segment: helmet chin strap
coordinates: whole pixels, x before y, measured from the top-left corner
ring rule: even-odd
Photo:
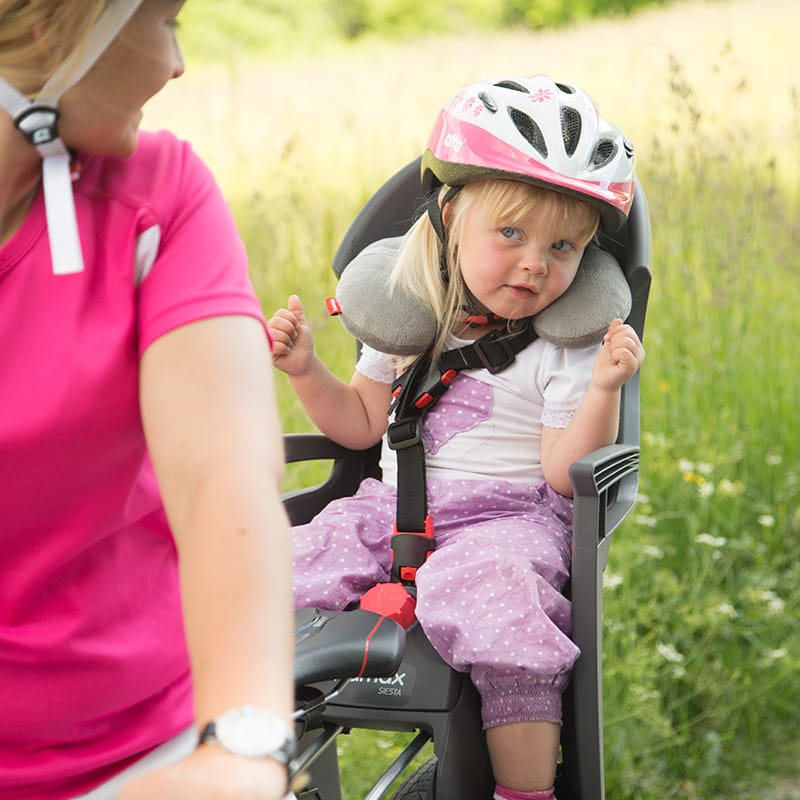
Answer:
[[[0,76],[0,106],[10,114],[18,130],[36,150],[42,159],[42,177],[53,272],[60,275],[80,272],[84,268],[72,187],[72,177],[70,172],[71,154],[60,137],[58,126],[59,115],[58,103],[62,95],[82,78],[117,35],[140,5],[141,0],[110,0],[91,32],[78,61],[68,59],[61,64],[32,102]]]
[[[445,207],[463,187],[459,185],[449,187],[443,198],[440,198],[439,190],[431,193],[427,201],[427,212],[430,222],[436,233],[441,245],[440,250],[440,275],[443,283],[447,284],[449,280],[449,267],[447,261],[447,230],[444,224],[443,214]]]

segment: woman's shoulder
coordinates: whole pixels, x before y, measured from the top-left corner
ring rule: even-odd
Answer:
[[[95,156],[88,158],[78,183],[78,190],[87,194],[108,198],[112,197],[138,205],[173,201],[188,192],[197,190],[200,186],[213,184],[213,179],[208,169],[194,151],[189,143],[166,131],[149,132],[141,131],[135,152],[127,158],[119,158]]]

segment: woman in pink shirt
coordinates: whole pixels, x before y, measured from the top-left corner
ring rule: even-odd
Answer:
[[[241,798],[272,800],[286,794],[286,764],[291,750],[292,636],[289,533],[280,498],[282,455],[265,324],[249,280],[245,252],[214,179],[188,146],[168,134],[139,133],[142,105],[185,68],[174,32],[182,3],[171,0],[0,0],[0,436],[0,792],[6,800]]]

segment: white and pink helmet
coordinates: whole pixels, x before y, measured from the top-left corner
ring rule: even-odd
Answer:
[[[579,88],[540,75],[531,77],[507,77],[492,81],[474,83],[460,90],[441,111],[422,159],[422,186],[426,194],[442,184],[454,186],[489,177],[520,180],[578,197],[599,209],[604,231],[613,232],[624,226],[632,202],[635,185],[635,160],[632,146],[617,127],[600,116],[591,98]]]

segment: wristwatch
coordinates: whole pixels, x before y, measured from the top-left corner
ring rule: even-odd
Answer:
[[[225,750],[237,755],[253,758],[273,758],[287,767],[295,751],[295,738],[285,722],[275,713],[267,709],[254,706],[244,706],[229,710],[207,724],[200,735],[200,744],[215,742]]]

